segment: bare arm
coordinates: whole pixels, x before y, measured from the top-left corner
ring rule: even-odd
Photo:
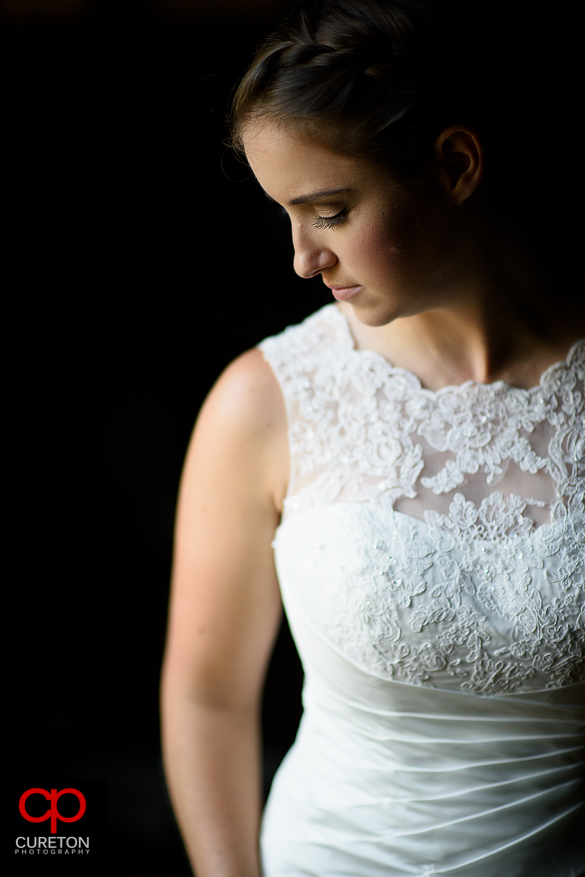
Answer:
[[[168,636],[161,686],[163,754],[169,788],[190,859],[198,877],[259,877],[258,834],[261,805],[261,775],[259,713],[265,672],[281,616],[281,605],[271,547],[287,479],[286,425],[282,398],[273,374],[256,349],[237,359],[220,378],[201,410],[185,462],[178,503]]]

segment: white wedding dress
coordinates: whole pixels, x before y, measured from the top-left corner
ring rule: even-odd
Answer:
[[[471,381],[434,392],[423,388],[416,377],[373,352],[356,350],[346,319],[333,303],[259,346],[281,385],[287,408],[291,457],[290,487],[274,545],[284,604],[305,671],[304,712],[295,742],[276,775],[264,814],[261,841],[263,877],[388,877],[434,875],[457,877],[575,877],[585,870],[585,671],[585,401],[585,341],[574,345],[566,361],[548,368],[537,387],[524,391],[500,381],[486,386]]]

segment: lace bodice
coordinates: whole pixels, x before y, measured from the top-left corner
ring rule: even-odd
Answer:
[[[357,665],[385,679],[483,694],[499,694],[559,687],[584,678],[585,640],[585,340],[574,345],[565,362],[547,368],[538,386],[524,391],[500,381],[487,385],[470,382],[432,392],[422,387],[416,376],[370,351],[356,351],[347,321],[335,305],[328,305],[301,323],[259,345],[282,386],[289,424],[291,475],[283,518],[274,543],[284,598],[293,600],[309,623],[335,648]]]

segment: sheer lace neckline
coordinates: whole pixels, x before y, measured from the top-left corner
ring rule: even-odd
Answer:
[[[485,391],[512,390],[516,392],[529,395],[534,394],[541,390],[552,373],[559,368],[566,368],[570,366],[578,349],[585,344],[585,339],[578,339],[570,348],[565,359],[554,362],[543,371],[537,384],[529,388],[520,388],[501,379],[488,383],[484,383],[470,379],[460,384],[450,384],[435,390],[425,387],[419,377],[409,369],[394,365],[383,355],[373,350],[358,348],[348,320],[339,308],[334,304],[326,305],[323,310],[330,310],[331,318],[338,326],[342,342],[354,355],[371,357],[384,364],[392,374],[398,374],[407,378],[411,384],[423,393],[433,397],[477,387]]]

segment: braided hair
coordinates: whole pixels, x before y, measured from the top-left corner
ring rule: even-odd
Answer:
[[[452,124],[470,124],[477,128],[478,90],[466,68],[466,76],[455,76],[456,65],[461,65],[461,29],[464,19],[453,3],[411,0],[301,0],[280,28],[263,43],[235,93],[231,119],[231,145],[243,155],[243,133],[247,125],[260,119],[290,126],[338,153],[365,159],[384,167],[398,183],[420,183],[430,176],[434,141],[440,132]]]

